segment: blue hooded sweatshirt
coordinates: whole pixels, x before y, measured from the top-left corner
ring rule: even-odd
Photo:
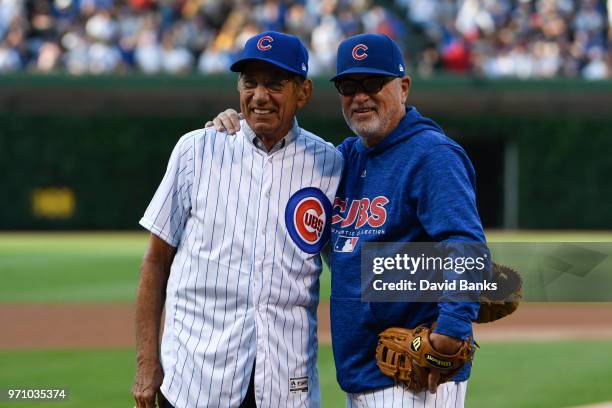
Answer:
[[[434,122],[424,117],[413,107],[409,107],[397,127],[377,145],[367,149],[358,137],[347,138],[339,147],[345,159],[344,173],[333,206],[331,249],[332,288],[331,303],[332,341],[338,381],[343,390],[350,393],[364,392],[393,385],[394,381],[381,373],[375,362],[375,350],[380,332],[389,327],[413,328],[421,324],[437,323],[435,332],[462,339],[472,335],[471,321],[477,318],[479,303],[448,303],[361,302],[360,247],[365,242],[472,242],[485,243],[485,237],[476,207],[474,170],[464,150],[444,134],[442,129]],[[467,364],[453,380],[462,381],[469,377],[471,366]]]

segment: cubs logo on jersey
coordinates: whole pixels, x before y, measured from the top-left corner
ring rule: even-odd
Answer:
[[[308,187],[300,190],[293,194],[288,201],[285,211],[285,221],[289,235],[299,248],[308,253],[314,254],[319,252],[325,244],[329,238],[331,230],[331,202],[320,189],[312,187]]]

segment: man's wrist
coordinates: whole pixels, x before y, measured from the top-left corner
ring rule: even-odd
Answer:
[[[138,364],[158,364],[160,361],[159,357],[159,353],[155,352],[153,353],[137,353],[136,359]]]
[[[437,351],[443,354],[454,354],[460,349],[461,345],[461,340],[454,337],[447,336],[443,334],[435,333],[430,333],[430,342],[433,348]]]
[[[463,340],[472,335],[472,328],[471,321],[461,316],[446,312],[444,312],[439,315],[433,332],[439,334],[455,338],[461,340]]]

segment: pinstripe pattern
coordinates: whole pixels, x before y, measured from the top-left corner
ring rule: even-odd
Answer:
[[[332,202],[341,176],[342,158],[332,145],[295,126],[287,137],[285,146],[269,154],[257,148],[252,142],[253,134],[243,120],[237,137],[228,137],[211,129],[194,131],[181,138],[171,156],[167,171],[141,222],[143,226],[177,248],[167,288],[166,309],[161,355],[165,375],[161,390],[174,407],[237,407],[245,396],[255,359],[255,396],[259,407],[300,406],[320,406],[317,363],[316,317],[321,259],[301,251],[288,235],[283,214],[289,198],[303,187],[319,187]],[[308,376],[308,392],[290,393],[289,382],[291,378]]]
[[[448,382],[440,385],[437,390],[436,394],[429,394],[428,390],[418,393],[414,393],[406,389],[399,385],[392,387],[362,393],[350,394],[346,394],[346,408],[464,408],[467,386],[467,381],[462,382]]]

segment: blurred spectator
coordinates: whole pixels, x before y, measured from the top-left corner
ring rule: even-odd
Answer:
[[[297,3],[291,6],[287,11],[285,17],[286,29],[300,38],[303,42],[308,43],[310,38],[310,34],[316,25],[316,18],[307,12],[303,4]]]
[[[12,22],[15,21],[24,16],[23,2],[19,0],[0,0],[0,38],[5,38],[6,34],[7,33]]]
[[[610,77],[609,67],[604,59],[604,53],[602,49],[597,47],[593,47],[589,52],[588,56],[589,60],[582,72],[583,77],[588,80],[600,80],[605,79]]]
[[[101,10],[96,12],[95,12],[93,16],[89,18],[85,25],[85,31],[90,38],[104,42],[110,42],[114,40],[117,30],[117,23],[111,18],[110,13],[106,10]]]
[[[601,35],[605,20],[602,12],[598,8],[597,0],[581,0],[580,4],[580,8],[574,20],[574,26],[576,31],[583,31],[595,35]]]
[[[149,74],[158,73],[161,69],[161,50],[157,38],[157,33],[155,24],[156,20],[154,15],[150,14],[145,17],[145,18],[137,36],[134,56],[137,67],[143,72]]]
[[[168,31],[163,34],[160,57],[161,57],[162,68],[164,72],[172,74],[183,74],[188,73],[191,71],[193,64],[193,57],[189,51],[184,47],[178,44],[177,43],[175,34],[171,31]]]
[[[47,72],[65,70],[75,75],[118,73],[133,70],[149,74],[158,73],[182,74],[191,72],[208,73],[226,72],[247,38],[262,30],[280,30],[300,36],[310,51],[310,71],[315,75],[328,75],[334,71],[337,45],[346,37],[362,32],[380,32],[388,35],[411,50],[405,56],[411,65],[410,70],[426,76],[444,72],[482,75],[491,77],[548,78],[558,76],[592,79],[611,78],[612,0],[385,0],[210,0],[0,0],[0,72],[24,70]]]
[[[316,28],[312,31],[311,47],[312,51],[310,54],[311,64],[315,69],[312,75],[328,72],[332,72],[335,68],[337,48],[343,38],[342,32],[336,18],[331,15],[327,15]]]
[[[88,71],[93,74],[108,74],[119,71],[122,65],[121,60],[121,55],[117,47],[112,46],[102,42],[97,42],[89,45],[87,60],[88,58]]]
[[[279,0],[265,0],[262,4],[255,6],[252,13],[252,17],[257,24],[262,28],[262,31],[283,31],[285,26],[284,22],[285,18],[285,5]]]
[[[62,51],[58,44],[51,42],[45,42],[40,45],[37,60],[36,58],[34,69],[41,72],[50,72],[54,71],[58,68],[62,54]]]
[[[19,55],[16,50],[8,46],[9,45],[5,42],[0,44],[0,73],[15,71],[19,70],[21,65]]]
[[[201,73],[206,74],[227,73],[232,62],[231,54],[226,51],[219,50],[215,44],[216,43],[211,43],[205,51],[200,56],[198,64],[198,69]]]
[[[471,60],[469,47],[464,39],[460,38],[453,40],[447,44],[447,46],[443,48],[441,55],[442,62],[445,69],[450,72],[459,73],[465,73],[469,71],[471,67],[470,59]]]
[[[62,44],[66,51],[63,58],[65,66],[69,73],[76,75],[81,75],[86,73],[89,65],[88,56],[88,49],[89,45],[83,34],[76,29],[67,33],[63,37]]]
[[[338,15],[338,23],[344,37],[349,37],[360,33],[364,30],[362,20],[359,15],[354,9],[347,6],[339,8]]]

